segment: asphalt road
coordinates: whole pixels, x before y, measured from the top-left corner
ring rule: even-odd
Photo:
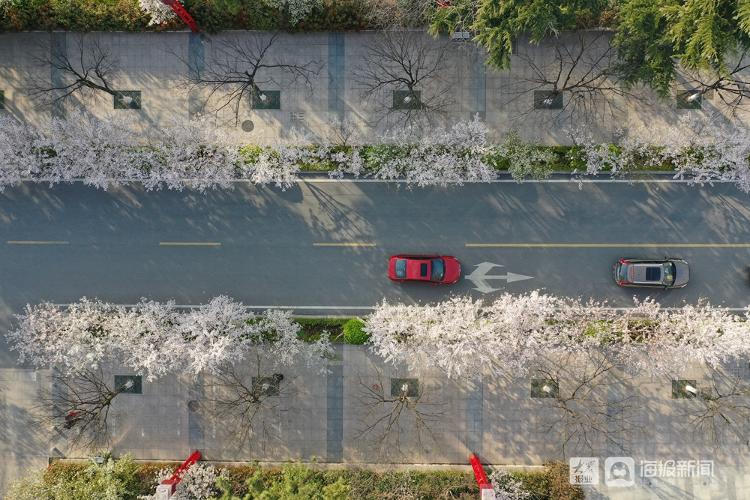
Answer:
[[[0,193],[0,329],[26,304],[46,300],[64,304],[86,296],[128,304],[144,297],[197,305],[218,294],[227,294],[252,306],[290,306],[299,312],[332,314],[355,311],[383,300],[412,302],[440,300],[456,293],[490,297],[501,291],[522,292],[540,288],[552,293],[606,299],[615,306],[630,306],[633,295],[651,295],[672,306],[707,298],[713,303],[742,308],[750,303],[750,197],[727,184],[701,188],[680,184],[586,184],[580,187],[574,183],[480,184],[458,187],[408,190],[404,185],[380,183],[309,183],[285,191],[242,184],[233,189],[206,192],[145,192],[135,186],[104,192],[77,184],[52,187],[28,184]],[[402,252],[435,252],[457,255],[467,273],[484,261],[504,266],[490,271],[493,276],[510,272],[534,278],[510,283],[497,278],[487,283],[500,291],[481,294],[468,279],[449,287],[392,284],[386,277],[387,256]],[[683,290],[640,292],[615,286],[610,269],[619,256],[644,257],[666,255],[684,257],[691,265],[691,283]],[[519,245],[493,248],[471,245]]]

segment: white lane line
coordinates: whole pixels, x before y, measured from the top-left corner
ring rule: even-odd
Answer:
[[[270,309],[293,310],[374,310],[377,306],[332,306],[310,305],[294,306],[296,305],[245,305],[245,309]],[[201,307],[205,304],[175,304],[175,308],[188,309],[192,309]],[[750,306],[746,307],[729,307],[717,306],[725,310],[733,312],[740,312],[747,311]],[[626,311],[634,309],[634,307],[607,307],[600,310],[609,311]],[[669,311],[678,310],[682,310],[682,307],[667,306],[660,309]],[[68,307],[74,304],[66,303],[52,303],[53,306],[60,307]],[[123,307],[130,308],[138,306],[138,304],[115,304]],[[432,302],[415,304],[406,304],[409,305],[422,305],[431,304]]]
[[[164,241],[160,241],[158,246],[167,247],[190,247],[194,246],[199,247],[220,247],[222,244],[219,242],[184,242]]]
[[[5,244],[12,245],[69,245],[70,243],[69,241],[59,240],[8,240]]]

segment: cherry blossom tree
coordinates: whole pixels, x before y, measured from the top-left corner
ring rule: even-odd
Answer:
[[[581,150],[581,157],[586,166],[586,175],[596,175],[606,170],[615,176],[636,168],[664,169],[663,165],[672,165],[675,170],[674,178],[687,180],[693,184],[701,185],[715,181],[730,182],[744,192],[750,192],[750,140],[746,129],[731,123],[720,123],[714,120],[703,120],[686,117],[675,124],[663,127],[652,125],[631,130],[615,144],[596,143],[587,131],[578,129],[570,134]]]
[[[102,301],[84,299],[65,308],[47,303],[27,307],[24,313],[18,316],[19,327],[6,333],[11,347],[18,354],[20,363],[27,362],[38,368],[52,366],[64,374],[75,374],[80,371],[98,369],[105,363],[115,360],[137,373],[142,374],[152,380],[171,373],[213,373],[233,363],[241,362],[253,354],[266,356],[278,367],[300,362],[313,366],[321,365],[330,352],[330,345],[326,334],[317,342],[306,342],[296,337],[300,328],[288,311],[270,310],[257,315],[248,311],[243,305],[224,296],[220,296],[199,307],[186,312],[177,310],[173,302],[161,303],[143,300],[132,308],[110,304]]]
[[[519,295],[503,294],[489,304],[466,297],[455,297],[440,303],[424,305],[380,304],[366,320],[365,331],[369,334],[372,350],[387,361],[405,363],[413,370],[434,366],[440,368],[450,377],[476,377],[484,370],[497,374],[523,376],[543,356],[600,349],[628,371],[665,374],[675,367],[691,363],[704,363],[715,366],[725,361],[750,354],[750,345],[745,341],[750,331],[749,314],[735,314],[726,309],[703,302],[671,310],[663,308],[653,300],[645,300],[624,311],[609,308],[603,303],[550,296],[535,291]]]
[[[496,178],[496,171],[486,163],[485,157],[490,151],[490,146],[487,140],[487,126],[476,116],[472,121],[455,123],[450,129],[436,128],[415,141],[414,137],[396,130],[381,137],[380,141],[391,146],[394,154],[377,160],[368,168],[371,176],[381,179],[402,179],[407,183],[421,187],[435,185],[461,184],[465,182],[486,182]],[[359,150],[349,153],[329,155],[340,167],[330,175],[337,176],[346,173],[360,175],[364,168]]]

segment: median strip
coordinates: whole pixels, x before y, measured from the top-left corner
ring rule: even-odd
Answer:
[[[313,247],[375,247],[376,245],[375,243],[363,242],[332,242],[328,243],[322,242],[324,243],[313,243]]]
[[[69,245],[69,241],[59,240],[9,240],[5,244],[12,245]]]
[[[222,244],[219,242],[184,242],[164,241],[159,242],[159,246],[166,247],[220,247]]]
[[[750,248],[750,243],[466,243],[464,247],[471,248]]]

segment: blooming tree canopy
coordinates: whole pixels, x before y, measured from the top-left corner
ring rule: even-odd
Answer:
[[[331,352],[327,334],[315,342],[306,342],[296,337],[300,327],[287,311],[270,310],[258,315],[249,312],[242,304],[220,295],[206,304],[186,312],[176,308],[173,302],[162,303],[144,300],[130,308],[85,298],[64,308],[48,303],[27,307],[24,313],[18,316],[19,326],[7,334],[12,349],[18,353],[20,362],[27,362],[36,367],[54,366],[64,373],[97,368],[106,363],[116,361],[152,379],[171,373],[212,373],[231,363],[241,363],[248,355],[259,354],[268,357],[271,365],[288,365],[301,361],[312,365],[320,362]]]
[[[439,367],[450,377],[476,377],[486,368],[496,374],[522,375],[548,355],[573,353],[596,349],[611,356],[627,370],[665,374],[694,361],[716,366],[730,359],[750,354],[750,312],[741,315],[704,303],[667,310],[652,300],[635,303],[633,307],[623,311],[610,308],[603,303],[556,297],[536,291],[520,295],[504,294],[487,303],[466,297],[456,297],[440,303],[427,305],[380,304],[366,320],[365,330],[369,335],[373,350],[388,361],[404,363],[414,370],[427,366]]]
[[[153,25],[162,24],[175,18],[176,17],[174,11],[167,5],[160,0],[139,0],[139,5],[142,11],[148,14],[151,18],[148,25]]]

